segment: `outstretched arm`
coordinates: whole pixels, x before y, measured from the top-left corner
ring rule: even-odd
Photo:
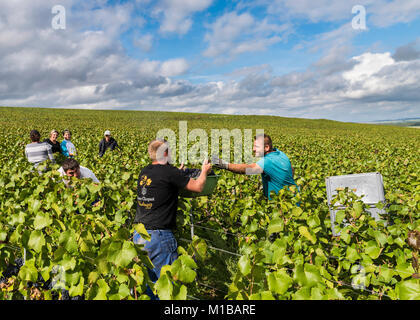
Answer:
[[[255,163],[249,164],[238,164],[228,163],[228,162],[218,158],[218,157],[213,155],[212,158],[212,164],[216,167],[222,169],[228,170],[235,173],[253,175],[258,174],[262,174],[263,170],[259,165]]]
[[[263,171],[263,170],[259,165],[255,163],[249,164],[237,164],[229,163],[228,166],[227,170],[228,170],[235,173],[251,175],[261,174]]]
[[[204,188],[207,178],[207,176],[211,169],[211,164],[209,164],[207,160],[205,160],[202,165],[201,173],[199,177],[196,179],[190,178],[189,182],[188,183],[185,187],[185,189],[191,191],[200,193]]]

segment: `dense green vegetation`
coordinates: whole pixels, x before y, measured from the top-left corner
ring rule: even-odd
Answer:
[[[419,171],[420,130],[412,128],[346,123],[324,120],[311,120],[262,116],[240,116],[160,112],[75,110],[28,108],[0,108],[0,272],[24,254],[25,262],[17,275],[13,275],[0,285],[0,299],[62,299],[62,288],[68,289],[70,296],[82,296],[86,299],[146,299],[145,290],[147,283],[164,299],[420,299],[420,284],[417,258],[419,249],[409,245],[407,239],[411,231],[420,231],[420,194]],[[295,179],[301,192],[284,189],[269,202],[262,196],[260,176],[237,175],[215,169],[220,176],[216,191],[211,196],[180,200],[177,235],[181,257],[170,267],[165,267],[156,286],[149,282],[145,266],[150,262],[139,244],[134,246],[131,238],[134,228],[143,233],[142,226],[131,223],[135,210],[136,181],[141,168],[148,163],[147,144],[161,128],[170,128],[178,133],[179,121],[188,121],[188,129],[201,128],[210,133],[210,129],[262,129],[273,138],[274,145],[288,155],[295,170]],[[73,181],[74,188],[66,188],[56,173],[57,165],[48,165],[52,170],[40,176],[24,158],[24,147],[29,142],[29,131],[36,128],[45,139],[52,129],[62,130],[71,129],[81,165],[90,168],[102,183],[98,186],[86,181]],[[363,203],[352,192],[340,191],[338,199],[348,207],[336,216],[341,225],[341,238],[332,236],[325,184],[326,176],[378,171],[383,175],[388,214],[380,222],[370,218]],[[111,130],[122,149],[98,158],[98,145],[105,129]],[[53,289],[35,285],[41,277],[57,284]],[[191,243],[191,216],[195,225],[194,239]],[[97,208],[90,205],[98,197],[101,201]]]

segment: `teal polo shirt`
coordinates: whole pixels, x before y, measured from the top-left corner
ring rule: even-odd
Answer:
[[[263,190],[266,197],[271,200],[270,196],[270,192],[274,190],[276,194],[286,185],[295,185],[297,186],[293,178],[292,166],[289,159],[286,154],[274,148],[273,151],[267,154],[261,159],[256,164],[263,169],[262,178]]]

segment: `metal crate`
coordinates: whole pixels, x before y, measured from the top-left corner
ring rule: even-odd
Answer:
[[[385,203],[385,199],[382,175],[378,172],[373,173],[366,173],[335,176],[327,177],[325,181],[326,181],[327,196],[333,235],[337,236],[340,235],[334,231],[336,211],[346,209],[337,202],[333,209],[331,205],[332,198],[337,194],[336,188],[343,188],[347,187],[351,190],[358,196],[363,196],[361,200],[369,207],[367,210],[376,220],[380,219],[380,215],[388,213],[383,209],[376,208],[376,204],[380,202]]]

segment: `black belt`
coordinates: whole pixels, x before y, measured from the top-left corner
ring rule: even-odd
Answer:
[[[145,229],[148,230],[166,230],[171,231],[171,229],[162,228],[158,227],[153,227],[145,226]]]

